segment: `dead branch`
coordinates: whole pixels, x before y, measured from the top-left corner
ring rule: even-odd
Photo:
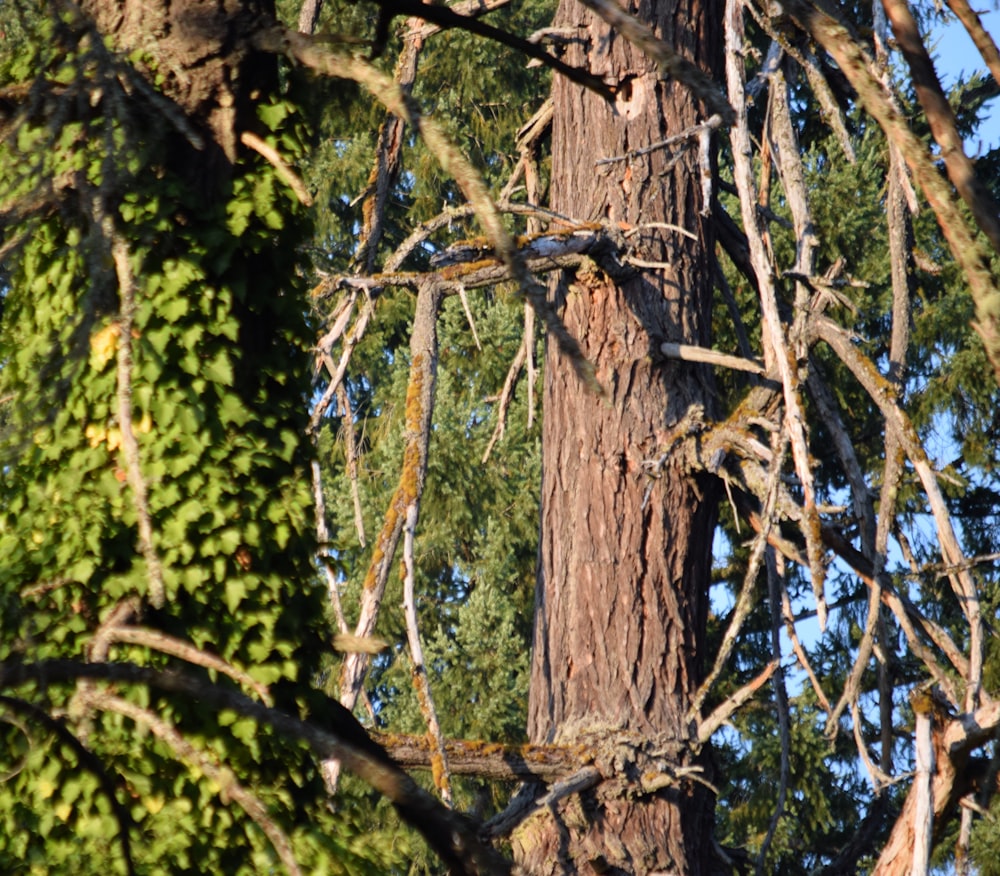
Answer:
[[[781,595],[786,589],[784,580],[778,569],[774,549],[767,547],[765,556],[768,585],[768,600],[770,612],[770,636],[773,662],[778,665],[772,679],[781,747],[777,795],[767,832],[762,842],[757,856],[756,869],[757,876],[763,876],[766,856],[777,830],[780,820],[785,813],[791,767],[791,744],[790,709],[784,675],[780,664],[781,656],[780,630],[781,626]],[[782,439],[777,435],[772,439],[776,456]]]
[[[941,177],[923,145],[885,95],[878,79],[872,72],[873,63],[849,27],[831,9],[808,0],[789,0],[788,9],[833,58],[857,92],[867,111],[874,117],[889,139],[896,144],[933,210],[946,240],[967,279],[976,309],[977,327],[997,379],[1000,383],[1000,291],[990,272],[988,255],[975,239],[955,203],[947,182]]]
[[[853,374],[881,411],[888,429],[892,430],[917,473],[931,508],[943,557],[946,563],[963,564],[964,558],[952,525],[950,516],[934,472],[915,430],[896,400],[894,387],[879,374],[872,363],[863,356],[851,342],[846,332],[825,316],[818,316],[812,324],[817,336],[826,342]],[[961,609],[969,624],[969,670],[967,678],[967,711],[978,701],[982,681],[983,631],[978,591],[969,571],[959,571],[949,579]]]
[[[898,45],[910,68],[912,81],[919,101],[925,112],[933,137],[940,147],[948,176],[961,198],[968,205],[976,223],[992,243],[994,250],[1000,250],[1000,208],[977,175],[972,162],[965,153],[955,114],[942,88],[935,69],[906,0],[882,0]]]
[[[474,209],[498,258],[507,266],[523,293],[543,319],[547,330],[556,342],[560,350],[570,361],[579,378],[594,392],[603,395],[603,389],[596,379],[593,366],[584,356],[576,339],[570,335],[557,312],[546,296],[545,290],[531,275],[508,232],[481,176],[476,169],[447,138],[440,127],[430,118],[422,117],[418,109],[392,79],[362,59],[343,54],[337,48],[280,27],[259,30],[255,35],[255,44],[260,50],[288,54],[299,63],[326,75],[349,79],[360,83],[388,109],[406,121],[422,138],[445,172],[451,174]],[[433,14],[438,16],[445,8],[407,0],[399,0],[416,15],[422,15],[421,10],[439,10]]]
[[[767,368],[780,376],[785,406],[784,421],[792,452],[792,458],[804,494],[803,512],[805,516],[804,532],[810,564],[810,574],[821,630],[825,627],[826,611],[823,587],[825,575],[818,535],[820,527],[816,504],[805,429],[806,421],[799,390],[799,380],[778,310],[773,269],[764,243],[762,223],[754,206],[756,202],[750,158],[752,151],[747,119],[743,60],[744,32],[742,5],[735,0],[727,0],[725,20],[726,44],[726,70],[729,99],[737,115],[730,132],[734,164],[734,176],[740,197],[741,211],[762,308],[762,335],[764,342],[764,361]]]
[[[505,745],[500,743],[446,739],[445,748],[452,773],[494,780],[547,783],[568,775],[593,762],[595,754],[583,745]],[[395,762],[408,769],[432,769],[434,749],[426,734],[416,736],[384,733],[373,733],[372,738],[385,748]]]
[[[707,743],[716,730],[724,724],[735,711],[752,698],[755,693],[769,680],[779,665],[778,660],[772,660],[763,670],[748,683],[731,695],[721,704],[705,719],[699,723],[697,731],[697,740],[703,744]]]
[[[419,631],[415,591],[415,573],[414,545],[422,492],[423,474],[426,470],[426,454],[429,443],[438,359],[436,316],[441,294],[434,285],[420,289],[417,305],[418,313],[414,320],[413,337],[423,346],[419,373],[420,385],[407,392],[407,408],[418,403],[426,412],[419,412],[420,426],[426,431],[418,439],[424,458],[409,460],[409,464],[418,466],[416,489],[409,495],[404,510],[403,543],[403,603],[408,644],[412,662],[412,678],[419,706],[435,750],[432,760],[432,776],[444,803],[450,806],[452,801],[450,774],[443,736],[427,674]]]
[[[149,508],[147,485],[142,472],[138,443],[133,426],[132,372],[133,368],[133,325],[136,307],[134,278],[131,270],[129,249],[124,240],[109,227],[107,232],[111,242],[111,252],[118,281],[120,299],[117,338],[117,381],[118,425],[127,481],[132,491],[136,512],[140,552],[145,560],[150,602],[154,608],[162,608],[166,599],[162,565],[154,544],[152,518]]]
[[[758,362],[729,354],[725,354],[711,349],[683,344],[665,342],[660,345],[660,351],[668,358],[711,364],[723,367],[762,375],[766,373],[764,366]]]
[[[528,795],[514,797],[508,807],[484,824],[483,835],[492,839],[508,835],[520,824],[537,811],[555,804],[566,797],[583,792],[599,784],[603,780],[600,772],[595,766],[584,766],[575,773],[552,784],[547,792],[536,799]]]
[[[426,470],[432,411],[436,361],[436,319],[441,298],[440,285],[430,280],[422,288],[418,295],[410,346],[411,363],[406,401],[403,467],[398,485],[390,501],[381,531],[376,539],[370,564],[364,582],[359,616],[354,635],[367,638],[373,632],[405,519],[406,509],[419,499],[422,492]],[[369,662],[369,655],[352,653],[346,656],[340,677],[340,700],[347,709],[354,709]]]
[[[1000,84],[1000,54],[993,40],[983,27],[979,16],[970,6],[966,0],[947,0],[947,4],[952,11],[960,20],[976,46],[996,82]]]
[[[408,16],[422,19],[435,25],[441,29],[460,29],[510,47],[520,54],[537,61],[570,80],[610,101],[614,99],[614,88],[585,70],[568,65],[539,45],[488,24],[468,15],[459,14],[455,8],[425,3],[421,0],[376,0],[385,14],[393,16]]]

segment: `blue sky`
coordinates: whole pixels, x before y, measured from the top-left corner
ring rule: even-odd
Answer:
[[[950,86],[961,74],[967,77],[977,71],[987,72],[985,63],[961,23],[955,21],[935,35],[937,42],[933,49],[933,53],[938,73],[945,87]],[[1000,99],[994,99],[989,105],[991,116],[983,126],[979,136],[973,141],[967,144],[970,155],[975,156],[982,140],[982,152],[1000,145]],[[979,11],[984,26],[997,42],[1000,37],[1000,11],[985,11],[984,7],[992,7],[997,0],[989,0],[978,4],[972,0],[972,6]]]

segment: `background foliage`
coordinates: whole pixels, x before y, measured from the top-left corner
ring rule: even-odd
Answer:
[[[247,153],[206,210],[201,184],[185,170],[191,149],[155,100],[125,86],[148,59],[116,56],[72,21],[16,4],[3,6],[0,202],[19,245],[4,249],[0,384],[3,424],[0,488],[0,659],[81,657],[110,609],[149,586],[150,568],[135,546],[138,515],[121,446],[119,288],[113,257],[114,233],[125,236],[138,292],[131,339],[133,412],[167,607],[147,609],[142,623],[224,658],[307,711],[317,689],[334,693],[339,660],[328,646],[334,629],[316,557],[309,465],[315,455],[322,465],[331,536],[326,548],[350,624],[381,521],[399,478],[413,295],[389,288],[377,299],[377,317],[352,356],[344,405],[331,408],[313,445],[305,438],[309,407],[326,387],[308,355],[329,314],[307,291],[321,275],[348,271],[355,249],[376,137],[385,113],[355,86],[283,67],[280,86],[256,106],[259,133],[298,166],[317,204],[307,216],[269,163]],[[82,706],[80,692],[40,686],[3,701],[0,871],[41,873],[122,871],[121,826],[129,822],[138,871],[249,873],[275,869],[275,848],[207,766],[225,764],[289,836],[303,870],[316,873],[433,871],[423,846],[361,784],[347,779],[331,812],[315,767],[300,747],[231,714],[209,715],[196,704],[132,688],[117,694],[195,741],[196,755],[185,758],[143,724],[113,711],[94,711],[79,723],[78,744],[64,731]],[[540,411],[531,411],[524,377],[517,385],[503,437],[481,463],[497,421],[498,396],[523,335],[523,301],[503,285],[469,296],[479,347],[459,299],[449,297],[441,313],[438,388],[417,554],[420,619],[432,689],[446,736],[517,742],[523,738],[537,536]],[[914,218],[915,290],[906,405],[939,466],[969,555],[992,554],[997,541],[998,392],[970,323],[972,304],[931,217]],[[855,279],[836,311],[874,362],[886,363],[891,292],[884,222],[887,150],[883,136],[860,110],[846,116],[857,161],[847,162],[804,87],[795,108],[824,270],[843,254]],[[440,120],[498,193],[513,169],[517,130],[543,100],[548,78],[515,54],[462,32],[429,39],[413,95]],[[877,804],[847,731],[830,740],[811,689],[793,677],[791,802],[768,850],[767,871],[804,874],[832,860]],[[717,835],[723,845],[754,856],[767,835],[782,768],[771,689],[766,688],[716,739]],[[412,689],[398,577],[393,574],[377,632],[390,646],[376,660],[369,686],[371,727],[421,734],[425,727]],[[897,537],[912,550],[916,571],[895,555],[889,570],[897,587],[961,640],[961,617],[944,607],[927,510],[911,472],[901,485]],[[462,201],[456,188],[411,136],[389,207],[381,257],[392,252],[415,225]],[[813,667],[833,691],[850,669],[867,596],[854,575],[834,565],[827,596],[838,607],[829,635],[806,642]],[[835,359],[818,355],[872,484],[881,470],[881,423],[870,402]],[[725,513],[718,544],[713,635],[720,637],[747,565],[746,533]],[[760,599],[719,686],[720,699],[755,674],[770,657],[768,606]],[[376,28],[376,7],[339,1],[326,5],[320,31],[368,41]],[[842,505],[846,483],[820,423],[812,450],[823,502]],[[909,768],[910,739],[900,732],[892,752],[878,751],[873,672],[865,681],[864,739],[898,773]],[[554,3],[533,0],[493,13],[493,24],[526,35],[550,22]],[[752,341],[759,331],[756,294],[720,250],[722,270]],[[459,787],[455,803],[483,817],[502,805],[510,788],[469,781]],[[796,248],[783,195],[776,184],[770,203],[775,258],[790,266]],[[968,135],[974,131],[988,94],[975,76],[953,90]],[[358,439],[358,491],[366,540],[357,533],[345,445],[348,424]],[[410,257],[409,267],[425,267],[432,251],[475,230],[458,219]],[[922,671],[900,651],[891,661],[900,704]],[[996,829],[985,819],[972,846],[983,873],[989,873]],[[719,292],[715,347],[735,350],[732,314]],[[114,656],[166,667],[173,659],[140,645],[117,644]],[[735,406],[745,386],[727,373],[719,380],[720,407]],[[976,570],[990,611],[999,599],[992,565]],[[808,611],[809,583],[789,571],[797,611]],[[377,64],[391,72],[400,41],[392,39]],[[995,636],[986,677],[996,685]],[[298,4],[283,3],[278,12],[294,22]],[[930,138],[910,96],[916,131]],[[854,20],[870,29],[870,12],[859,7]],[[883,800],[896,807],[900,791],[889,787]],[[986,169],[1000,161],[993,151],[979,160]]]

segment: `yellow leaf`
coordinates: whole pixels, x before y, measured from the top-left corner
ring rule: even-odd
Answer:
[[[91,336],[90,341],[91,352],[90,361],[92,367],[98,371],[103,370],[117,352],[118,340],[121,330],[118,323],[112,323]]]
[[[85,434],[91,447],[96,447],[104,441],[107,437],[107,431],[104,427],[94,424],[88,424],[85,430]]]
[[[41,778],[38,782],[37,786],[42,799],[47,799],[52,796],[56,788],[56,784],[49,779],[45,778]]]
[[[147,810],[150,814],[155,815],[163,808],[165,801],[162,796],[153,796],[145,798],[144,803]]]
[[[151,414],[147,411],[143,413],[143,414],[141,419],[135,428],[138,433],[145,434],[150,432],[152,428],[152,421]]]
[[[63,802],[53,806],[53,811],[57,818],[63,821],[67,820],[72,811],[72,807],[70,803]]]
[[[113,427],[107,431],[107,443],[109,452],[113,452],[121,446],[122,442],[122,438],[120,429]]]

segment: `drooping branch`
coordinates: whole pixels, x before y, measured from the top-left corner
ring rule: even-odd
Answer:
[[[229,710],[273,729],[280,737],[305,743],[320,759],[337,758],[348,769],[392,802],[405,821],[421,833],[445,864],[460,874],[508,874],[510,867],[494,850],[479,840],[474,825],[459,814],[447,809],[420,787],[392,761],[383,748],[373,741],[350,713],[336,701],[325,699],[322,714],[316,713],[307,721],[254,700],[237,691],[178,672],[120,663],[84,663],[72,660],[52,660],[32,663],[0,662],[0,689],[16,688],[29,683],[40,683],[51,686],[85,679],[141,685],[185,697],[215,711]]]
[[[186,763],[213,782],[222,798],[235,802],[260,829],[270,842],[289,876],[301,876],[302,871],[298,864],[288,835],[270,815],[262,801],[239,782],[231,769],[216,763],[208,756],[200,751],[175,728],[151,710],[142,708],[120,697],[90,687],[84,697],[89,707],[120,714],[145,727],[158,739],[168,746],[178,760]]]

